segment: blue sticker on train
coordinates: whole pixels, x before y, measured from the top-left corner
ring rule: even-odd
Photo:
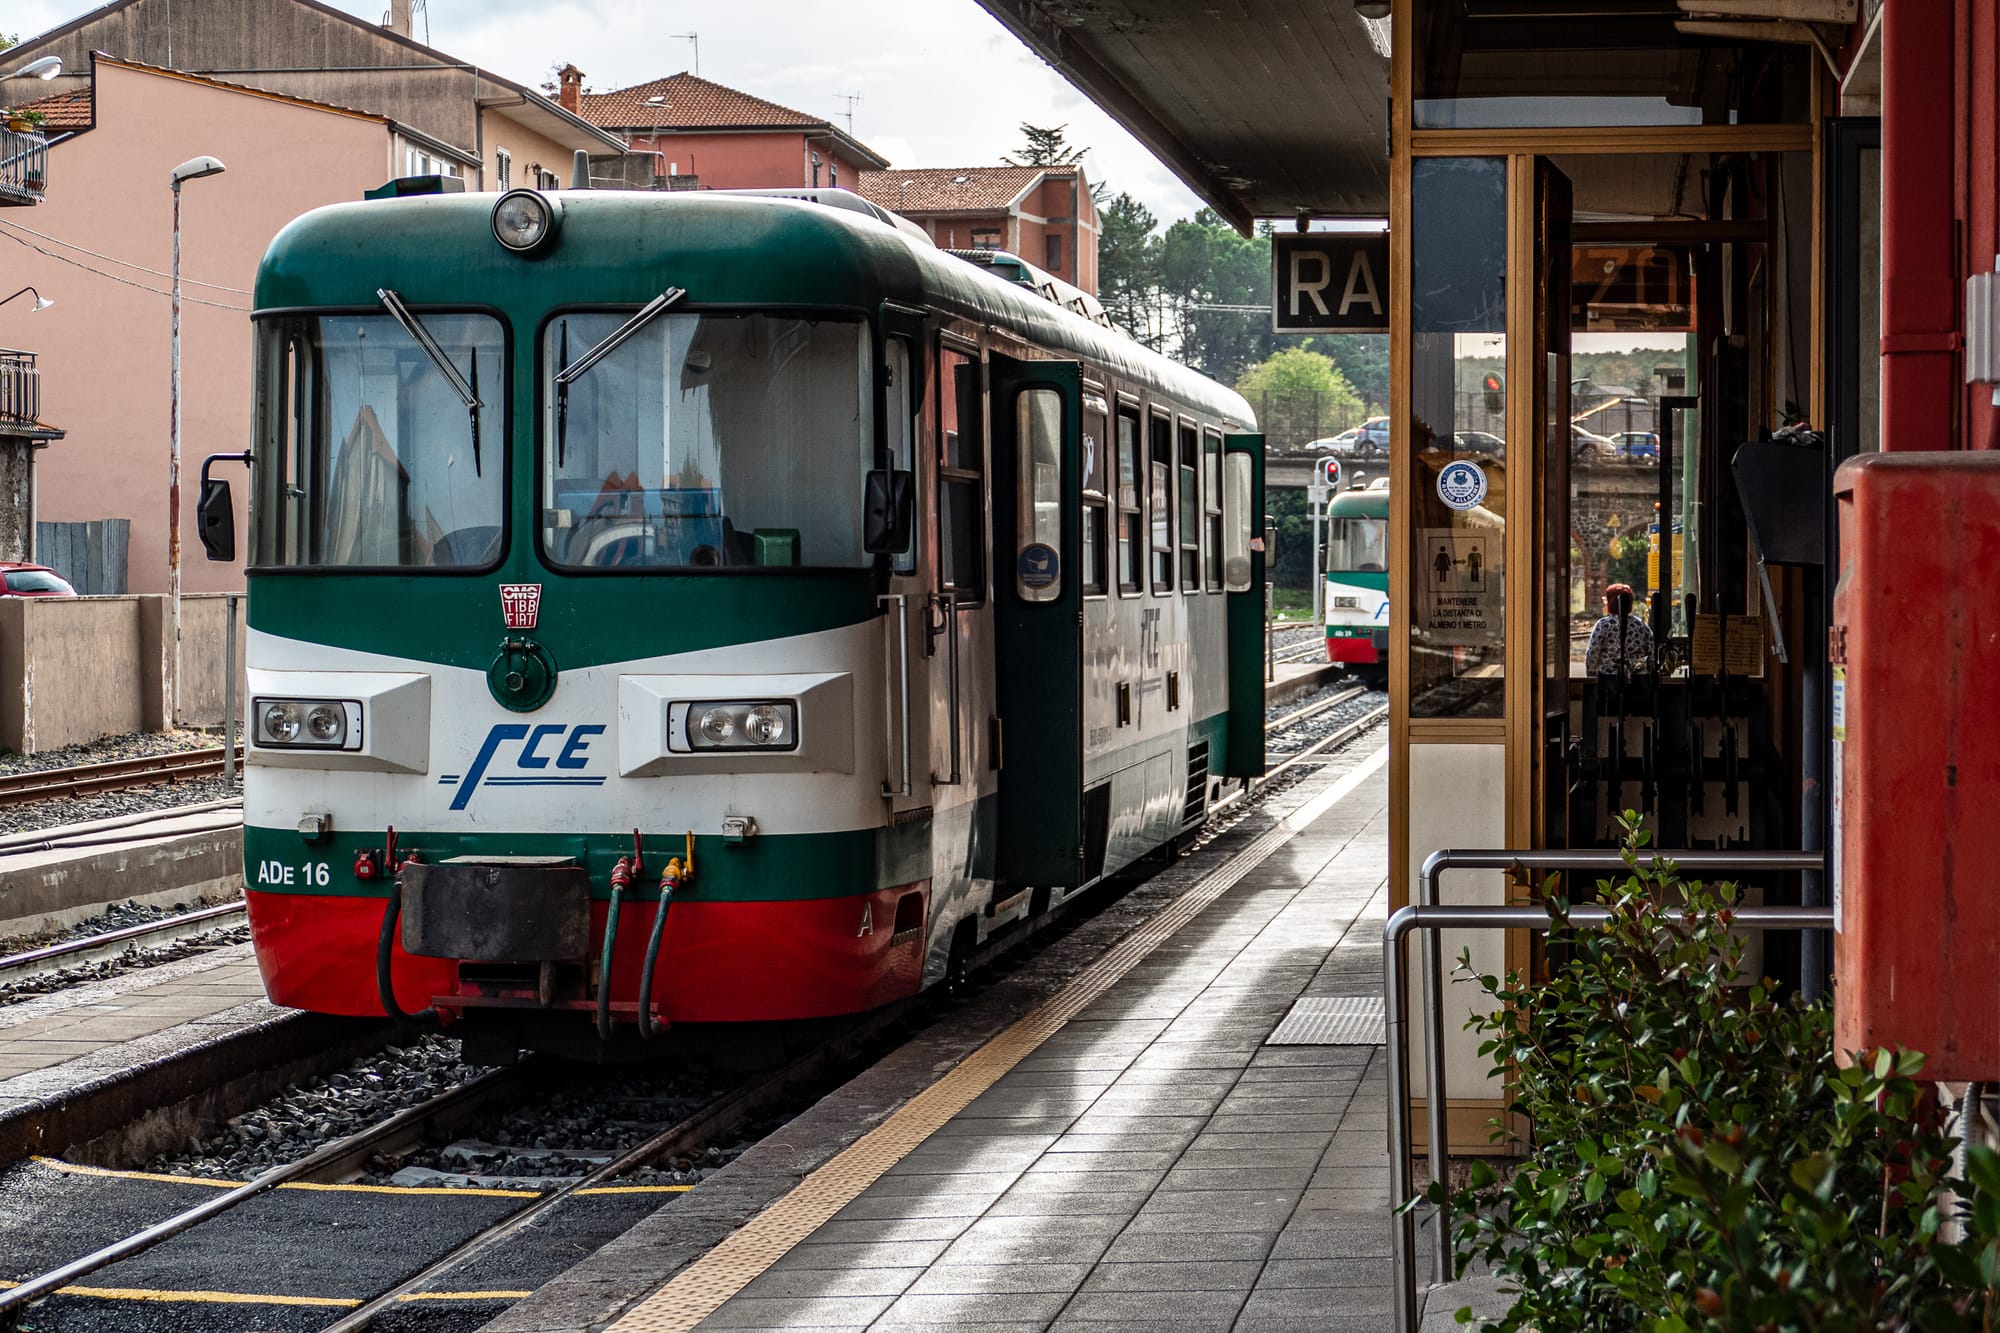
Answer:
[[[1022,548],[1017,563],[1017,575],[1023,587],[1036,590],[1051,586],[1056,583],[1059,575],[1059,556],[1052,546],[1041,543],[1034,543]]]
[[[591,738],[607,731],[604,724],[547,724],[499,723],[490,729],[471,765],[464,774],[444,774],[438,779],[440,785],[458,785],[449,809],[464,810],[479,787],[596,787],[604,785],[606,777],[577,772],[588,768],[592,757],[587,753]],[[503,764],[495,771],[495,760],[508,742],[522,742],[512,756],[511,765]]]

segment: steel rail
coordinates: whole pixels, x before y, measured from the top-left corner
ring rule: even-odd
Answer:
[[[692,1144],[730,1130],[783,1094],[791,1085],[811,1075],[827,1059],[827,1051],[814,1048],[756,1082],[732,1090],[581,1177],[569,1181],[476,1233],[396,1286],[375,1296],[319,1333],[360,1333],[422,1286],[512,1236],[544,1214],[586,1190],[600,1186]]]
[[[15,1330],[22,1311],[32,1303],[110,1265],[143,1252],[198,1225],[289,1182],[304,1179],[329,1162],[351,1156],[359,1147],[373,1144],[469,1102],[481,1101],[520,1081],[526,1065],[492,1071],[345,1138],[329,1143],[290,1163],[271,1168],[247,1182],[216,1195],[201,1204],[171,1216],[140,1231],[0,1293],[0,1329]]]
[[[188,931],[188,927],[246,912],[245,904],[240,901],[212,906],[94,935],[57,943],[0,958],[0,973],[26,971],[31,975],[44,969],[42,965],[81,954],[110,949],[130,941],[157,935]]]
[[[1412,904],[1390,915],[1383,933],[1383,987],[1389,1107],[1388,1114],[1392,1232],[1392,1327],[1399,1333],[1417,1333],[1414,1193],[1410,1157],[1410,1074],[1407,1041],[1409,998],[1405,946],[1410,933],[1422,932],[1432,941],[1444,929],[1497,930],[1513,929],[1548,930],[1554,923],[1551,905],[1458,905]],[[1447,1097],[1438,1008],[1427,988],[1424,997],[1431,1173],[1433,1184],[1441,1184],[1448,1145],[1442,1122]],[[1517,864],[1539,868],[1596,869],[1625,867],[1621,854],[1605,851],[1506,851],[1493,849],[1453,854],[1483,862],[1453,861],[1455,868],[1505,868]],[[1831,907],[1750,907],[1733,908],[1730,927],[1751,930],[1802,930],[1831,928]],[[1660,852],[1643,854],[1641,862],[1669,861],[1692,866],[1695,857],[1711,858],[1709,869],[1740,867],[1745,857],[1781,858],[1819,855],[1788,852]],[[1449,1248],[1448,1209],[1441,1203],[1434,1212],[1434,1272],[1440,1282]],[[1611,919],[1612,909],[1601,904],[1571,904],[1567,919],[1572,926],[1601,927]],[[1512,857],[1500,865],[1483,865],[1485,858]],[[1668,909],[1685,921],[1686,909]],[[1560,868],[1547,858],[1565,858]]]
[[[1265,729],[1267,735],[1280,733],[1297,724],[1355,698],[1367,692],[1366,687],[1356,684],[1337,695],[1306,706],[1267,723]]]
[[[193,778],[220,775],[223,769],[224,747],[217,746],[123,760],[40,770],[0,776],[0,807]],[[242,749],[240,743],[235,749],[240,759]]]

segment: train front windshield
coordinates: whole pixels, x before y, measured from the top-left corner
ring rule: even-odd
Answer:
[[[669,314],[655,319],[589,366],[590,353],[630,319],[627,313],[575,312],[550,319],[543,333],[542,547],[551,564],[581,569],[681,569],[797,565],[852,568],[866,565],[860,518],[864,474],[872,459],[871,368],[866,327],[857,321],[766,315]],[[567,368],[585,367],[564,383]]]
[[[261,564],[353,568],[473,568],[494,564],[501,550],[506,454],[506,346],[500,321],[483,314],[427,313],[420,318],[428,349],[389,314],[281,317],[260,322],[258,346],[262,492],[255,507],[257,561]]]
[[[1382,518],[1349,518],[1333,518],[1329,523],[1329,542],[1327,567],[1329,571],[1384,572],[1387,568],[1387,520]]]

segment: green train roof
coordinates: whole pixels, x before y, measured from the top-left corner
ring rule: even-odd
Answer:
[[[1150,387],[1241,430],[1255,430],[1253,411],[1235,392],[998,276],[944,253],[864,214],[795,199],[705,192],[567,191],[551,195],[563,212],[558,235],[542,253],[525,258],[495,241],[489,225],[495,194],[448,195],[338,204],[316,209],[293,221],[274,238],[258,270],[253,294],[256,313],[317,308],[378,309],[377,289],[394,289],[412,307],[491,306],[509,315],[514,338],[532,337],[547,312],[558,307],[639,305],[671,286],[686,288],[688,306],[831,307],[872,314],[886,301],[941,310],[976,323],[1003,328],[1035,346],[1089,361],[1135,386]]]
[[[1341,492],[1330,499],[1327,506],[1327,518],[1387,518],[1389,511],[1389,491],[1385,489],[1358,489]]]

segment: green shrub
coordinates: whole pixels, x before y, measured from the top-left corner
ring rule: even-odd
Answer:
[[[1739,891],[1636,866],[1645,838],[1627,816],[1627,877],[1599,885],[1612,919],[1604,928],[1570,926],[1565,903],[1555,897],[1547,982],[1477,977],[1496,1007],[1470,1021],[1497,1072],[1513,1080],[1515,1121],[1494,1121],[1496,1143],[1516,1143],[1513,1125],[1526,1124],[1523,1161],[1507,1181],[1477,1161],[1468,1187],[1450,1196],[1457,1271],[1484,1257],[1516,1299],[1508,1314],[1490,1326],[1504,1331],[1635,1330],[1644,1333],[1995,1329],[2000,1302],[2000,1159],[1980,1148],[1970,1155],[1966,1183],[1947,1179],[1953,1143],[1934,1095],[1918,1079],[1922,1056],[1882,1051],[1844,1066],[1834,1059],[1830,1012],[1780,996],[1770,981],[1739,985],[1744,942],[1728,930]],[[1964,1240],[1939,1237],[1952,1187],[1968,1199]]]

